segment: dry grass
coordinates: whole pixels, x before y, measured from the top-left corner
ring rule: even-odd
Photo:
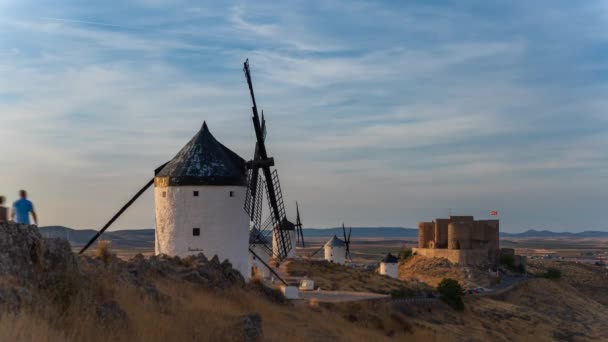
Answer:
[[[362,292],[369,292],[385,294],[390,294],[396,291],[406,294],[412,295],[430,288],[422,284],[415,284],[401,280],[395,279],[372,272],[332,263],[326,261],[292,260],[282,265],[286,271],[291,276],[306,276],[315,281],[315,286],[325,290],[355,291]]]
[[[608,309],[593,297],[594,293],[576,287],[567,277],[594,271],[585,267],[576,270],[577,265],[568,265],[571,270],[560,280],[535,279],[498,298],[466,297],[465,311],[461,313],[454,311],[441,302],[424,305],[407,305],[397,312],[387,302],[366,302],[331,304],[310,303],[280,304],[252,289],[234,288],[222,291],[208,289],[183,281],[171,281],[158,276],[147,278],[158,289],[159,297],[151,296],[141,289],[123,281],[109,267],[80,279],[67,279],[62,291],[43,293],[46,300],[36,301],[33,307],[15,314],[4,314],[0,319],[0,341],[39,341],[43,342],[72,341],[94,342],[103,341],[236,341],[239,330],[236,326],[238,317],[255,312],[261,314],[265,341],[397,341],[404,340],[427,341],[495,341],[608,340]],[[362,286],[389,286],[402,282],[380,276],[358,279],[357,275],[339,267],[318,279],[330,283],[337,282],[352,290]],[[127,320],[102,325],[95,313],[96,304],[115,300],[126,313]],[[325,268],[317,268],[304,265],[308,272],[326,272]],[[593,286],[603,286],[603,278],[587,277],[589,281],[601,280]]]
[[[397,336],[407,337],[407,332],[393,328],[396,324],[389,311],[377,315],[376,320],[380,323],[363,326],[347,320],[343,315],[323,306],[310,307],[303,304],[281,304],[273,302],[259,293],[249,289],[237,288],[221,291],[212,291],[191,283],[169,280],[157,277],[151,280],[163,299],[158,300],[146,294],[140,289],[122,282],[109,269],[80,284],[83,288],[62,301],[68,302],[67,306],[60,305],[53,299],[46,303],[37,303],[32,312],[23,310],[17,314],[6,314],[0,318],[0,341],[83,341],[87,342],[108,341],[238,341],[239,330],[237,320],[240,316],[256,312],[261,314],[265,341],[321,341],[325,340],[348,341],[379,341],[388,340],[387,333]],[[117,322],[106,325],[101,324],[91,303],[112,301],[116,301],[125,312],[128,318],[126,322]]]
[[[108,240],[99,240],[97,244],[96,253],[96,257],[101,260],[106,265],[108,265],[112,257],[112,252],[111,254],[110,246],[111,242]]]

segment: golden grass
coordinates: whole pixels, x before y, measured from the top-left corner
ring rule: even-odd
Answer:
[[[254,290],[243,288],[214,291],[184,281],[171,281],[157,276],[149,278],[161,295],[160,301],[147,294],[141,289],[124,282],[108,268],[75,284],[69,280],[64,290],[41,293],[47,299],[35,301],[35,306],[15,314],[5,314],[0,317],[0,341],[81,341],[86,342],[121,341],[238,341],[237,318],[254,312],[261,314],[265,341],[458,341],[462,340],[481,341],[549,341],[559,339],[570,339],[583,341],[608,340],[608,309],[589,294],[574,287],[565,279],[557,281],[536,278],[497,298],[465,297],[465,312],[456,312],[441,302],[425,305],[412,305],[396,312],[389,302],[364,302],[329,304],[303,302],[283,304],[275,303]],[[101,324],[95,312],[97,303],[116,301],[126,313],[128,322],[118,322],[108,325]],[[340,274],[336,276],[350,286],[359,286],[359,280],[350,283]],[[385,276],[369,282],[385,285]]]
[[[304,304],[280,304],[272,302],[256,292],[242,288],[235,288],[223,291],[212,291],[190,283],[159,278],[151,279],[164,299],[157,301],[136,287],[123,283],[114,274],[106,270],[80,285],[87,286],[72,296],[61,300],[70,303],[65,309],[53,299],[45,303],[36,303],[35,311],[22,311],[16,315],[6,314],[0,318],[0,341],[82,341],[87,342],[110,341],[238,341],[239,331],[236,321],[240,316],[256,312],[261,314],[265,341],[321,341],[325,340],[348,341],[379,341],[388,340],[387,333],[404,337],[408,334],[404,331],[391,328],[396,324],[389,311],[375,315],[379,324],[361,326],[344,318],[344,313],[320,306],[310,307]],[[103,326],[98,320],[93,302],[101,302],[115,300],[126,313],[129,321]]]
[[[332,263],[325,261],[295,260],[285,262],[282,266],[290,276],[306,276],[315,281],[315,287],[319,287],[323,290],[334,290],[347,291],[368,292],[389,294],[395,291],[409,292],[413,294],[430,289],[422,284],[417,284],[392,278],[372,272]]]
[[[99,240],[97,244],[96,253],[96,257],[102,261],[105,265],[108,265],[111,259],[112,255],[112,254],[110,250],[110,246],[111,242],[108,240]]]

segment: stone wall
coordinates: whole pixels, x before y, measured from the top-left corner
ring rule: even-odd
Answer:
[[[421,248],[412,248],[412,252],[415,254],[430,258],[435,257],[448,259],[450,262],[463,265],[480,265],[488,263],[488,249],[470,250],[439,249]]]

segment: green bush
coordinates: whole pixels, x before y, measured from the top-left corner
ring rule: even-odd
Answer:
[[[464,311],[464,303],[462,299],[463,288],[460,285],[455,279],[444,278],[437,286],[437,291],[441,294],[441,299],[445,301],[449,305],[453,308],[458,311]]]
[[[500,256],[500,264],[506,266],[511,269],[515,268],[514,267],[514,256],[509,254],[503,254],[501,255]]]
[[[391,297],[395,299],[400,298],[404,298],[411,297],[415,295],[415,291],[412,291],[414,290],[407,288],[403,287],[391,291],[390,293]]]
[[[560,279],[561,277],[561,272],[559,269],[553,268],[548,268],[546,272],[542,275],[544,278],[551,279]]]
[[[410,248],[405,248],[398,252],[398,257],[400,260],[404,260],[412,256],[412,249]]]

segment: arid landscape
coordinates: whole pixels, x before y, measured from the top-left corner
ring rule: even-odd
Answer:
[[[129,251],[121,251],[119,258],[113,249],[93,249],[88,256],[77,256],[69,252],[67,242],[60,239],[45,240],[33,230],[27,233],[4,227],[1,233],[3,282],[1,296],[3,311],[0,329],[0,340],[55,341],[129,341],[135,339],[149,341],[185,340],[208,341],[329,341],[411,340],[424,341],[504,341],[521,340],[550,341],[594,341],[608,339],[608,277],[605,270],[598,266],[559,260],[531,259],[528,270],[532,277],[502,292],[464,296],[465,309],[460,313],[436,298],[407,300],[428,297],[442,277],[453,277],[466,285],[491,286],[480,271],[467,271],[440,259],[422,259],[414,255],[401,262],[399,280],[377,275],[372,271],[303,258],[284,263],[281,267],[289,276],[309,276],[324,290],[361,291],[393,295],[389,299],[336,303],[325,303],[312,300],[286,301],[280,293],[258,282],[246,283],[228,264],[202,257],[180,258],[131,256]],[[395,240],[384,241],[355,242],[354,247],[371,260],[389,250],[400,251]],[[560,269],[561,279],[535,278],[550,268]],[[5,264],[10,257],[22,266],[18,269]],[[16,249],[9,241],[21,241],[24,248]],[[28,246],[34,246],[41,251],[30,255]],[[303,256],[309,250],[300,250]]]

